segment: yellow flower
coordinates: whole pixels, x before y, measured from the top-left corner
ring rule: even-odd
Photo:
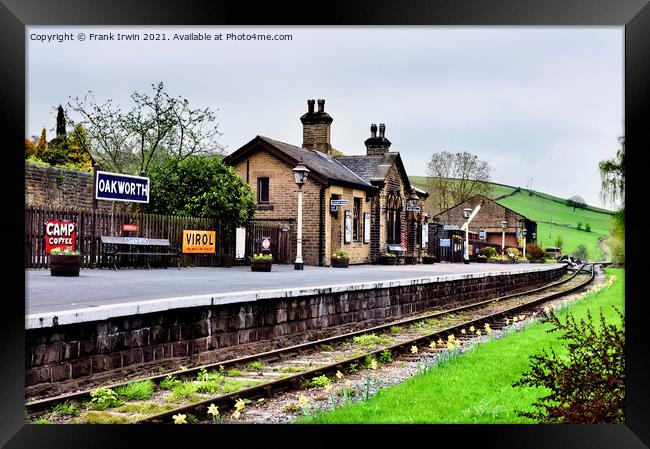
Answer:
[[[463,328],[461,331],[461,332],[464,336],[466,334],[466,330]]]
[[[450,350],[454,348],[454,345],[450,340],[447,344],[447,349]]]
[[[455,345],[458,347],[462,344],[460,340],[455,340]]]
[[[513,322],[517,322],[518,321],[518,317],[516,316],[514,317],[513,318]]]
[[[340,380],[341,379],[344,377],[343,372],[342,374],[340,370],[337,370],[336,375],[335,373],[336,378]]]
[[[492,332],[492,329],[488,327],[486,330],[486,332],[489,336]]]
[[[174,424],[187,424],[186,417],[186,415],[184,414],[180,414],[180,413],[176,415],[173,415]]]
[[[437,342],[432,341],[429,346],[431,349],[435,349],[436,343]]]
[[[244,402],[241,398],[236,401],[235,406],[236,410],[239,411],[245,408],[245,404]]]
[[[207,412],[209,415],[213,415],[215,417],[219,415],[218,407],[213,404],[211,404],[208,408]]]
[[[240,411],[238,410],[237,410],[232,413],[232,416],[234,419],[238,419],[241,415]]]
[[[376,359],[373,358],[370,364],[370,368],[374,370],[377,369],[378,365]]]
[[[439,340],[437,342],[438,345],[442,347],[443,345],[444,347],[444,343],[442,339],[440,337]]]
[[[324,388],[325,393],[326,392],[330,392],[332,390],[332,386],[331,384],[327,384]]]
[[[455,336],[452,334],[448,336],[448,341],[453,342],[455,340]]]
[[[469,330],[471,331],[469,332],[474,332],[475,330],[474,326],[472,325]]]
[[[304,405],[308,403],[309,401],[309,400],[306,396],[301,394],[298,400],[299,404]]]
[[[412,354],[416,354],[418,351],[418,350],[417,346],[413,345],[410,350]]]
[[[490,328],[490,327],[489,323],[485,323],[484,327],[486,331]]]
[[[346,380],[344,383],[344,384],[346,388],[350,388],[352,386],[352,382],[350,380]]]
[[[481,329],[477,330],[476,331],[476,335],[481,336],[482,334],[480,330]]]
[[[505,324],[508,325],[510,324],[510,320],[508,319],[506,319]]]
[[[523,321],[525,319],[525,315],[521,315],[520,314],[519,319]]]

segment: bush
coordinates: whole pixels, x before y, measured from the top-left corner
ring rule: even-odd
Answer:
[[[498,253],[496,249],[495,248],[490,246],[486,246],[486,247],[481,248],[478,253],[480,255],[484,256],[488,258],[496,257]]]
[[[564,331],[561,339],[569,341],[567,356],[559,356],[552,350],[549,355],[545,352],[532,356],[530,368],[513,386],[545,387],[550,393],[540,398],[531,405],[536,409],[530,412],[517,411],[519,415],[537,420],[542,423],[624,423],[624,411],[625,403],[624,390],[625,368],[624,364],[625,324],[624,316],[619,310],[615,309],[621,320],[620,328],[613,324],[606,323],[604,315],[600,312],[600,326],[595,325],[590,313],[578,323],[570,313],[564,324],[550,311],[549,319],[554,327],[549,332]]]
[[[348,258],[348,254],[344,251],[342,250],[340,250],[332,254],[332,258],[337,259],[346,259]]]
[[[589,223],[586,223],[585,226],[585,231],[587,232],[591,232],[591,227]]]
[[[43,161],[53,166],[56,165],[65,165],[68,161],[68,150],[62,147],[48,147],[44,152],[41,158]]]
[[[545,253],[538,245],[533,243],[526,244],[526,259],[533,261],[541,261],[544,259]]]
[[[261,254],[254,254],[251,260],[255,262],[260,262],[264,261],[268,262],[273,260],[273,258],[272,254],[263,254],[259,253]]]
[[[573,252],[572,254],[573,256],[578,258],[582,261],[586,261],[588,258],[588,251],[585,245],[584,244],[580,244]]]
[[[578,221],[577,226],[577,230],[582,230],[582,222],[580,221]]]
[[[521,254],[520,252],[517,248],[511,247],[507,248],[506,247],[505,252],[509,255],[513,255],[511,256],[519,258]]]

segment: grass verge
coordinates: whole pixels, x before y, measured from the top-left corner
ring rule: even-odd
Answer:
[[[544,392],[537,388],[511,387],[529,367],[529,356],[553,348],[560,354],[564,353],[566,343],[559,340],[557,333],[547,333],[551,326],[543,321],[528,325],[524,332],[513,332],[504,337],[477,346],[462,356],[452,358],[445,363],[436,366],[425,374],[415,376],[396,386],[382,389],[369,400],[348,405],[329,412],[323,412],[299,418],[298,423],[534,423],[529,419],[516,415],[517,410],[530,410],[533,401]],[[594,317],[602,309],[608,322],[616,322],[618,318],[612,306],[624,312],[624,269],[606,269],[607,277],[614,275],[616,279],[610,287],[588,294],[584,299],[571,304],[556,315],[562,319],[570,312],[577,318],[585,317],[589,309]]]

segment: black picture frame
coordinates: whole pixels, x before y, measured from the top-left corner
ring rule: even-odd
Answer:
[[[3,57],[0,71],[1,123],[5,142],[3,178],[5,211],[1,226],[5,237],[6,285],[0,324],[2,329],[0,374],[2,394],[0,428],[0,443],[9,447],[41,448],[167,446],[195,447],[231,444],[249,447],[271,442],[299,446],[316,446],[348,443],[365,446],[375,445],[390,436],[411,445],[425,443],[430,446],[448,444],[464,447],[535,448],[642,448],[650,444],[650,349],[646,335],[645,296],[642,289],[644,245],[626,245],[626,425],[531,425],[433,426],[393,429],[382,426],[338,427],[334,430],[324,426],[189,426],[86,426],[24,425],[24,418],[24,251],[20,237],[24,232],[24,185],[22,152],[16,151],[25,136],[25,75],[26,25],[252,25],[261,24],[304,25],[446,25],[625,26],[625,126],[627,154],[626,203],[631,206],[626,215],[627,242],[641,242],[649,227],[644,203],[645,152],[650,151],[648,111],[650,106],[650,7],[647,0],[482,0],[340,1],[297,3],[268,2],[254,6],[248,2],[147,0],[143,1],[58,0],[2,0],[0,7],[0,45]],[[617,148],[612,142],[612,155]]]

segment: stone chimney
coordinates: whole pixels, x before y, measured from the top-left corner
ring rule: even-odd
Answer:
[[[385,124],[379,124],[379,136],[377,136],[377,128],[376,124],[371,124],[370,130],[371,132],[371,138],[366,139],[365,143],[367,150],[367,155],[382,155],[388,152],[391,145],[391,142],[384,136],[385,132]]]
[[[307,101],[309,111],[300,117],[303,127],[303,142],[302,146],[304,149],[321,151],[329,154],[331,149],[330,138],[330,127],[333,119],[329,114],[324,111],[325,99],[318,99],[318,111],[314,113],[314,107],[315,101],[311,99]]]

